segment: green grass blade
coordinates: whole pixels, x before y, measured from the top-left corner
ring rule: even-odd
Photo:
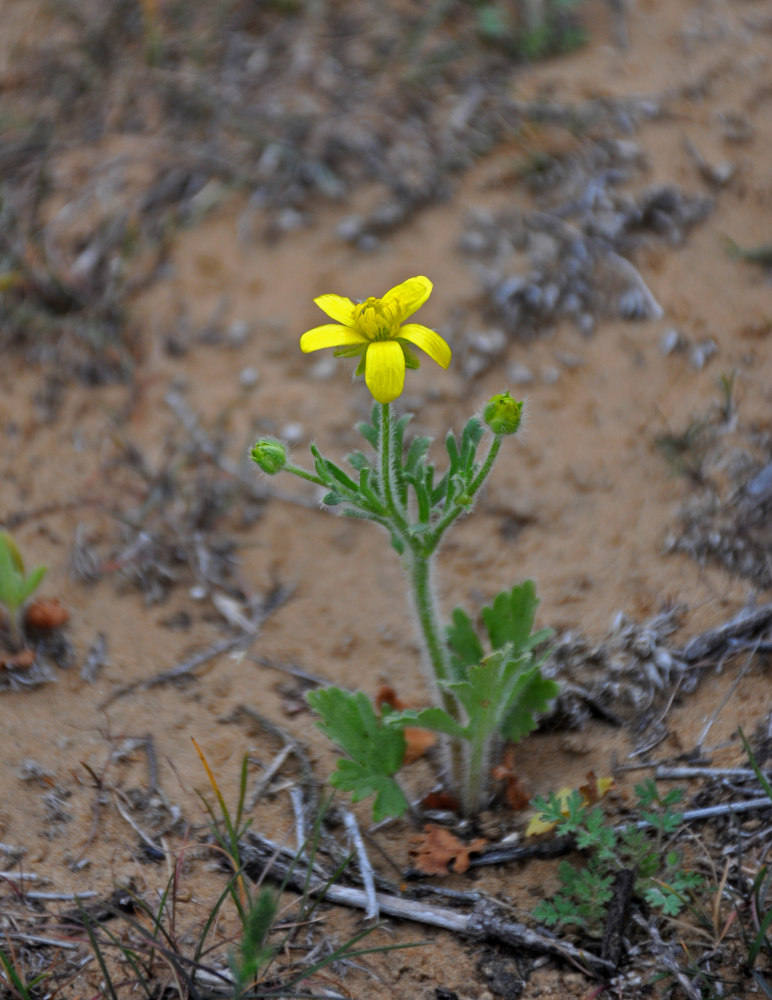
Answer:
[[[749,743],[741,727],[738,727],[738,731],[745,750],[748,756],[750,764],[756,775],[765,793],[772,802],[772,786],[765,775],[761,770],[756,760]]]
[[[95,934],[92,920],[78,897],[77,904],[83,924],[91,945],[92,951],[98,963],[104,979],[105,987],[108,993],[110,1000],[119,1000],[117,995],[104,959],[101,948]]]
[[[26,985],[19,977],[13,965],[2,949],[0,949],[0,962],[4,968],[7,976],[12,987],[16,990],[23,1000],[33,1000]]]

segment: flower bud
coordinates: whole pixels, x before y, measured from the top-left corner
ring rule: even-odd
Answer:
[[[262,439],[254,444],[250,452],[250,457],[259,467],[262,471],[269,475],[274,475],[284,469],[287,463],[287,449],[281,442],[271,439]]]
[[[493,432],[498,435],[507,435],[516,433],[520,426],[523,406],[523,402],[515,400],[507,391],[502,394],[495,395],[488,401],[483,412],[483,419]]]

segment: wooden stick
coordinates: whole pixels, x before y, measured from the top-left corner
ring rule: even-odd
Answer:
[[[612,963],[543,932],[537,931],[502,916],[500,908],[494,900],[484,897],[468,914],[445,907],[431,906],[421,901],[384,893],[375,893],[378,910],[384,914],[440,928],[466,937],[490,939],[514,947],[554,954],[574,964],[586,972],[590,970],[607,974],[614,971]],[[255,881],[267,876],[298,890],[322,894],[328,902],[366,910],[371,902],[367,891],[329,883],[316,865],[309,872],[308,865],[297,860],[293,852],[260,836],[253,831],[247,831],[246,839],[239,844],[246,874]]]

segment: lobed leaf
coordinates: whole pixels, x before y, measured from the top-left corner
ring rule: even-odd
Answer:
[[[501,648],[509,641],[517,652],[531,649],[551,635],[551,630],[545,630],[532,634],[536,610],[539,603],[534,582],[530,579],[508,591],[502,591],[496,597],[492,606],[483,608],[482,615],[493,649]]]
[[[451,653],[451,666],[454,673],[460,680],[465,674],[467,668],[479,663],[484,655],[482,646],[470,618],[462,608],[456,607],[452,613],[452,625],[447,628],[446,633],[447,643]]]
[[[376,714],[368,698],[361,692],[351,693],[332,687],[308,693],[307,699],[311,707],[322,719],[317,724],[321,731],[344,751],[350,759],[338,759],[336,771],[330,780],[334,786],[351,793],[355,802],[375,794],[373,814],[376,821],[387,816],[400,816],[409,805],[393,776],[402,767],[407,743],[401,728],[384,724]]]

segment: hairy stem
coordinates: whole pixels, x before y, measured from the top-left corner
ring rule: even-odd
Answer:
[[[394,443],[391,425],[391,412],[389,403],[383,403],[381,407],[379,445],[379,456],[382,484],[386,506],[395,527],[407,546],[411,544],[411,538],[408,521],[400,500],[397,475],[397,464],[401,457],[394,454]]]
[[[453,719],[461,721],[458,703],[452,693],[443,687],[442,682],[451,679],[449,657],[434,597],[431,576],[431,557],[423,552],[422,543],[410,531],[407,515],[399,499],[399,483],[397,477],[397,465],[401,460],[401,456],[394,454],[395,444],[391,428],[390,404],[381,406],[379,453],[382,484],[386,506],[393,526],[405,544],[406,554],[406,569],[410,583],[411,597],[424,647],[425,657],[432,670],[428,677],[435,699]],[[461,747],[442,734],[439,742],[449,782],[457,788],[463,771]]]
[[[488,777],[491,767],[491,760],[494,747],[497,740],[497,734],[478,729],[473,733],[465,753],[462,795],[462,804],[465,815],[470,816],[476,815],[483,807],[485,803],[485,796],[489,786]]]
[[[427,658],[434,675],[429,678],[436,700],[456,722],[463,722],[459,705],[454,695],[442,684],[452,678],[448,651],[445,643],[434,596],[431,577],[431,557],[424,556],[417,546],[412,545],[410,551],[407,569],[410,581],[412,599]],[[440,733],[439,740],[447,778],[453,788],[459,789],[464,770],[462,747],[459,741]]]

